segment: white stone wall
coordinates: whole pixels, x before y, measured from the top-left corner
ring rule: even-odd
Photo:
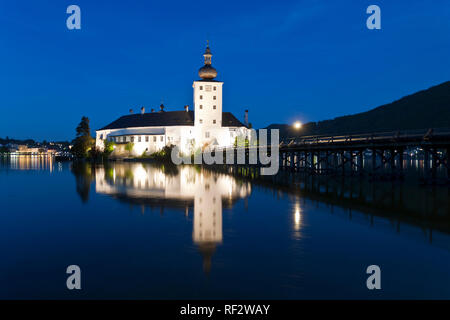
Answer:
[[[224,134],[218,129],[222,129],[222,90],[223,82],[213,81],[194,81],[193,85],[195,120],[194,124],[196,132],[196,147],[201,147],[212,142],[216,138],[218,133]]]

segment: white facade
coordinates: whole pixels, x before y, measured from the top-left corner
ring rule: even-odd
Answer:
[[[194,91],[194,102],[196,118],[195,121],[195,126],[202,126],[205,128],[220,128],[222,124],[222,90],[223,82],[194,81],[193,85]]]
[[[231,125],[223,122],[223,115],[222,96],[223,82],[212,80],[218,74],[211,65],[211,54],[208,46],[205,55],[205,64],[198,73],[203,80],[193,81],[193,95],[194,105],[193,124],[189,125],[182,124],[178,125],[156,125],[136,127],[133,125],[129,127],[100,130],[96,131],[96,147],[103,151],[105,139],[113,141],[120,147],[115,153],[124,152],[124,148],[127,143],[133,143],[131,155],[136,156],[153,153],[160,150],[167,145],[177,145],[183,154],[190,154],[199,149],[208,150],[233,146],[237,137],[245,138],[249,136],[249,131],[245,125],[235,119]],[[171,112],[165,112],[164,116],[171,117]]]

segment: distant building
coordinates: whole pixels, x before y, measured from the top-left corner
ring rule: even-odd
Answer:
[[[200,68],[198,73],[201,79],[193,82],[194,100],[194,110],[190,111],[189,106],[185,106],[183,111],[165,111],[162,103],[159,111],[146,113],[143,106],[139,114],[131,114],[123,116],[106,126],[96,131],[96,147],[102,150],[106,139],[115,142],[118,147],[115,152],[120,152],[127,143],[133,143],[132,154],[139,155],[146,153],[152,153],[162,149],[165,145],[177,145],[183,153],[191,153],[199,148],[209,150],[217,148],[233,146],[236,140],[240,138],[248,137],[249,133],[248,126],[242,123],[232,114],[228,112],[223,112],[222,103],[222,89],[223,83],[214,79],[217,75],[216,69],[212,67],[211,62],[212,53],[208,45],[204,54],[204,66]],[[248,119],[247,111],[244,119]]]
[[[41,149],[33,147],[29,147],[26,145],[19,145],[18,148],[17,152],[20,154],[39,154]]]

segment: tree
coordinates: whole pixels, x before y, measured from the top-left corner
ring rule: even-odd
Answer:
[[[160,150],[151,154],[150,157],[150,158],[160,162],[168,163],[172,163],[171,157],[172,151],[175,146],[171,144],[172,145],[167,145],[165,146]]]
[[[76,129],[77,135],[77,137],[84,136],[90,136],[90,129],[89,122],[89,118],[83,116],[80,123],[77,127]]]
[[[132,142],[128,142],[125,146],[125,150],[129,152],[131,154],[132,151],[134,147],[134,143]]]
[[[94,140],[90,134],[89,120],[87,117],[83,116],[80,123],[76,129],[76,137],[73,142],[72,153],[75,157],[80,158],[84,158],[88,157],[88,154],[94,145]]]
[[[104,142],[104,152],[106,156],[108,156],[113,152],[115,147],[115,143],[106,139],[106,140],[102,141]]]

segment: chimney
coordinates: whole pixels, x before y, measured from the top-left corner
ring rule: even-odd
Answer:
[[[189,105],[185,105],[184,108],[187,113],[189,110]]]
[[[129,113],[132,114],[133,114],[133,109],[129,109]]]
[[[160,106],[160,112],[164,112],[164,106],[162,103]]]
[[[155,112],[154,111],[154,108],[151,108],[151,113]]]
[[[144,114],[145,112],[145,107],[141,107],[141,114]]]
[[[248,110],[245,110],[244,121],[245,126],[249,127],[247,126],[249,125],[248,118]]]

